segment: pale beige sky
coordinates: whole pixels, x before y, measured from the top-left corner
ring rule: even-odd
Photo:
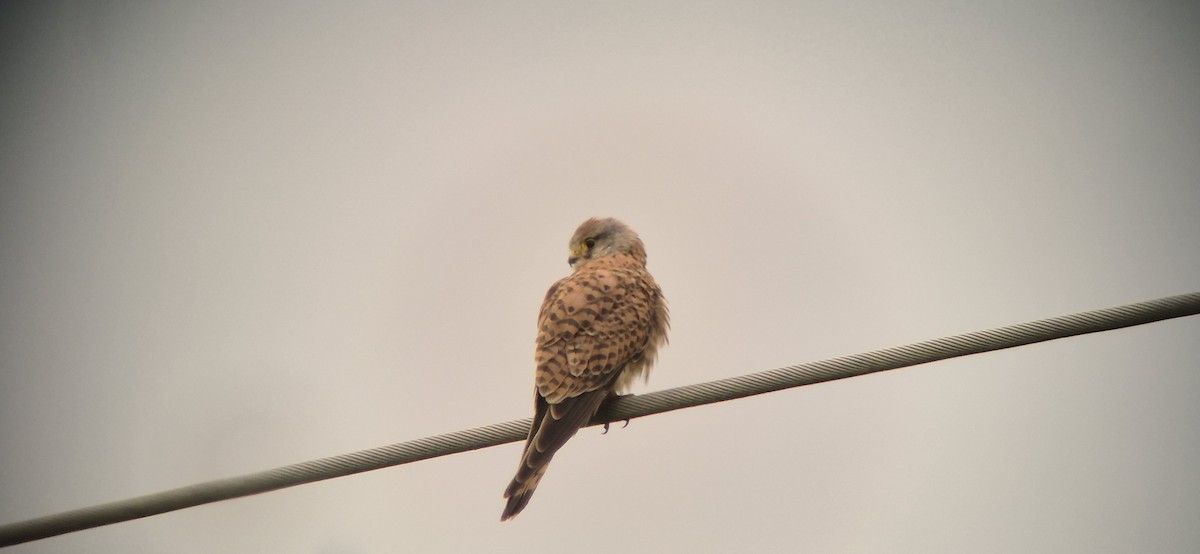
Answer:
[[[646,390],[655,390],[991,327],[1200,290],[1200,72],[1200,9],[1173,2],[806,2],[216,3],[6,2],[0,28],[0,523],[530,415],[534,316],[547,285],[568,272],[565,243],[578,222],[592,215],[620,217],[641,234],[674,314],[671,340]],[[604,436],[586,429],[560,453],[529,508],[513,523],[497,522],[520,446],[509,445],[182,511],[14,547],[14,553],[89,552],[614,552],[1194,552],[1200,549],[1200,342],[1200,319],[1187,318],[644,418]]]

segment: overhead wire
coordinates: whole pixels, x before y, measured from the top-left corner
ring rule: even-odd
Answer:
[[[821,361],[799,364],[757,373],[637,395],[618,397],[606,403],[588,425],[598,425],[807,385],[1079,335],[1122,328],[1200,313],[1200,292],[1197,292],[942,338]],[[0,526],[0,546],[8,546],[215,502],[497,445],[525,439],[531,420],[526,418],[380,447],[187,486],[156,493],[7,524]]]

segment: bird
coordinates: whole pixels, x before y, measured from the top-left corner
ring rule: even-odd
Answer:
[[[555,282],[547,291],[539,313],[536,336],[534,414],[516,474],[502,496],[507,500],[500,521],[508,521],[521,512],[528,504],[555,453],[591,419],[606,400],[626,393],[634,382],[646,380],[660,348],[668,343],[669,311],[661,289],[646,268],[647,256],[643,242],[632,229],[614,218],[591,218],[580,224],[568,243],[571,274]]]

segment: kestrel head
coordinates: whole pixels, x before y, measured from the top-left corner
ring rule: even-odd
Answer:
[[[647,259],[643,243],[636,233],[624,224],[614,218],[591,218],[580,225],[569,242],[570,255],[567,261],[573,269],[577,269],[589,261],[600,257],[621,254],[626,254],[634,257],[644,264]]]

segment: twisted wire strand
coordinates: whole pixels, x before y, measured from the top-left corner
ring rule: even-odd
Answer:
[[[1200,313],[1199,292],[937,339],[865,353],[797,365],[640,395],[616,398],[606,404],[588,425],[597,425],[807,385],[1089,333],[1111,330]],[[231,499],[456,453],[485,448],[525,439],[531,420],[526,418],[295,464],[264,471],[187,486],[0,526],[0,546],[8,546],[223,500]]]

